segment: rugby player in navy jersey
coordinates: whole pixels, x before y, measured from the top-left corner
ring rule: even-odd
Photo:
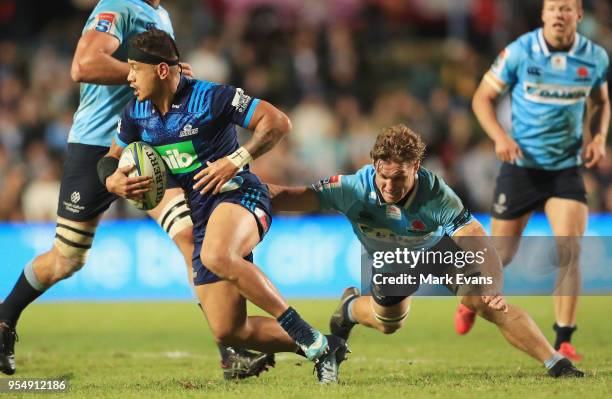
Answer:
[[[522,233],[534,211],[543,208],[561,251],[569,254],[559,266],[554,302],[555,323],[553,327],[556,333],[554,348],[567,357],[578,362],[582,358],[570,341],[576,327],[577,307],[581,284],[580,273],[580,242],[586,228],[588,217],[587,200],[581,167],[594,168],[605,155],[605,144],[610,122],[610,107],[607,79],[610,58],[604,49],[577,32],[577,26],[583,15],[582,0],[543,0],[542,12],[543,27],[523,35],[505,48],[483,79],[473,99],[473,110],[486,133],[495,143],[496,154],[503,163],[497,181],[492,212],[491,232],[504,266],[511,262],[518,248]],[[512,132],[506,132],[499,123],[495,112],[496,100],[507,91],[512,98]],[[474,321],[474,313],[460,305],[455,319],[457,332],[462,335],[469,331]],[[585,122],[592,135],[583,153],[583,129]]]
[[[168,171],[185,191],[194,224],[193,274],[195,289],[215,339],[222,344],[254,349],[267,353],[282,352],[296,352],[315,362],[318,378],[321,383],[337,382],[338,368],[347,350],[344,340],[331,335],[327,337],[304,321],[296,311],[288,305],[271,282],[253,262],[252,251],[270,228],[271,214],[268,190],[249,169],[249,162],[268,151],[291,130],[290,121],[283,113],[267,102],[248,96],[243,90],[224,85],[182,77],[178,66],[179,56],[175,43],[167,33],[154,29],[135,36],[130,42],[128,57],[130,68],[128,79],[136,97],[122,110],[117,135],[108,155],[99,162],[99,174],[109,191],[125,197],[135,197],[149,189],[150,177],[141,177],[130,183],[127,178],[128,167],[117,168],[122,149],[132,142],[143,141],[154,147],[164,160]],[[253,137],[241,147],[237,142],[236,124],[253,131]],[[246,299],[275,317],[247,316]]]
[[[0,371],[6,374],[16,373],[15,356],[16,326],[21,313],[27,306],[58,281],[69,277],[84,265],[102,214],[117,197],[107,192],[97,177],[96,162],[107,153],[114,135],[119,114],[133,95],[125,81],[130,68],[126,62],[128,38],[154,27],[173,33],[170,17],[158,0],[102,0],[96,6],[87,20],[74,55],[71,71],[73,81],[81,83],[80,100],[68,141],[67,157],[62,175],[55,240],[52,249],[29,262],[14,287],[0,307]],[[148,213],[174,241],[181,251],[190,271],[193,248],[192,223],[182,189],[171,183],[160,204]],[[257,374],[274,361],[270,356],[253,354],[220,346],[224,376],[242,378]],[[182,74],[192,76],[190,65],[181,63]]]
[[[496,325],[509,343],[543,363],[552,377],[583,377],[583,373],[575,368],[570,361],[554,350],[530,316],[520,308],[506,303],[501,293],[503,275],[501,263],[482,226],[463,205],[461,201],[442,179],[420,165],[426,147],[419,136],[404,125],[397,125],[384,130],[377,138],[371,153],[373,163],[364,167],[352,175],[333,176],[310,187],[288,187],[269,185],[275,211],[315,212],[321,210],[335,210],[347,218],[363,248],[364,264],[376,268],[375,258],[382,253],[393,254],[399,249],[419,253],[481,253],[483,263],[473,262],[464,264],[452,263],[427,262],[424,255],[414,268],[396,269],[416,277],[415,283],[401,283],[400,290],[396,290],[380,278],[369,281],[372,295],[362,296],[357,288],[349,287],[344,291],[339,305],[330,321],[331,333],[347,340],[353,327],[359,324],[390,335],[403,326],[410,310],[411,295],[419,289],[421,276],[432,274],[447,279],[441,280],[451,293],[462,297],[462,304],[480,316]],[[491,278],[490,283],[468,283],[464,276]]]

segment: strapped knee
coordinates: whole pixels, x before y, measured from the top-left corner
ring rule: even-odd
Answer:
[[[405,312],[401,315],[396,317],[390,317],[382,316],[378,314],[374,310],[374,316],[378,323],[380,323],[381,331],[386,334],[390,334],[396,331],[401,328],[404,322],[410,311],[410,307],[408,307]]]
[[[167,205],[165,206],[157,220],[157,223],[166,231],[170,238],[174,238],[177,234],[185,229],[193,226],[192,220],[190,216],[190,210],[185,199],[184,195],[177,195],[169,201]]]
[[[58,218],[54,243],[60,255],[69,261],[68,267],[73,271],[80,269],[85,263],[95,235],[96,226],[84,226],[83,224],[74,222],[63,218]]]

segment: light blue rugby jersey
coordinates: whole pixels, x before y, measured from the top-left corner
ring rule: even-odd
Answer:
[[[518,143],[525,157],[517,160],[517,165],[530,168],[556,170],[577,166],[581,164],[582,132],[585,101],[592,90],[598,90],[605,83],[609,64],[609,59],[605,50],[580,34],[576,34],[573,47],[567,52],[550,52],[543,35],[543,29],[539,28],[520,37],[503,50],[489,71],[509,87],[512,101],[512,136]],[[494,80],[485,77],[496,88]]]
[[[397,247],[407,248],[411,250],[428,249],[436,245],[445,234],[450,236],[475,219],[463,205],[461,200],[442,179],[430,171],[422,167],[418,170],[415,186],[403,206],[384,204],[374,184],[375,170],[372,165],[367,165],[353,175],[334,176],[319,182],[312,186],[320,201],[322,209],[333,209],[348,217],[355,233],[367,252],[371,254],[376,251],[392,251]]]
[[[126,81],[126,85],[117,85],[109,86],[85,83],[80,84],[80,101],[69,136],[68,142],[109,147],[114,136],[120,113],[133,96],[133,92]],[[152,28],[162,29],[173,36],[173,30],[169,15],[161,6],[154,8],[142,0],[101,0],[94,9],[88,19],[83,30],[83,34],[90,30],[105,32],[114,36],[119,40],[120,45],[112,56],[121,61],[127,61],[127,51],[129,39],[133,36]]]

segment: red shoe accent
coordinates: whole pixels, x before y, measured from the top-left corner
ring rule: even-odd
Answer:
[[[476,313],[471,310],[462,304],[459,305],[455,314],[455,330],[458,335],[464,335],[468,333],[472,328],[475,322],[476,317]]]
[[[583,356],[577,353],[575,348],[571,343],[567,342],[563,342],[560,347],[558,351],[559,353],[568,359],[572,361],[577,362],[581,361],[583,358]]]

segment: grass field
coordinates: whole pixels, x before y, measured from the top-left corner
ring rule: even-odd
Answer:
[[[36,304],[23,315],[19,332],[21,341],[17,345],[18,372],[14,377],[69,377],[70,389],[68,393],[43,395],[49,397],[127,398],[132,397],[155,398],[192,397],[205,398],[386,398],[410,397],[495,398],[612,398],[612,297],[586,297],[581,300],[580,327],[574,341],[587,358],[581,365],[588,375],[582,380],[554,380],[546,376],[542,365],[509,346],[494,327],[481,320],[467,337],[457,337],[453,332],[452,317],[456,303],[454,299],[416,298],[406,326],[394,335],[386,336],[362,327],[356,328],[350,342],[353,352],[341,370],[341,384],[333,386],[319,386],[308,362],[292,354],[277,355],[277,367],[259,378],[238,382],[226,382],[221,379],[216,348],[197,307],[188,303]],[[510,300],[528,309],[549,338],[551,337],[552,313],[551,298],[511,298]],[[336,301],[320,301],[291,301],[307,320],[326,330],[328,318]]]

